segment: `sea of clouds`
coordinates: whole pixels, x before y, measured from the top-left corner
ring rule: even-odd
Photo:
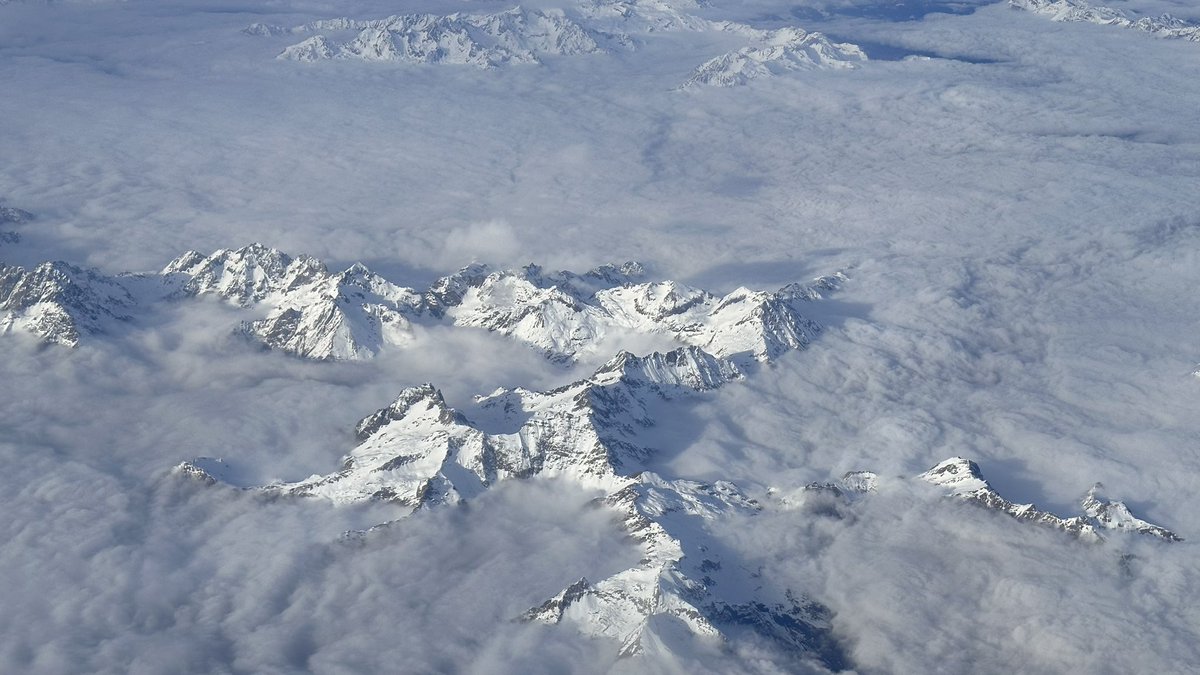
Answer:
[[[660,406],[654,468],[674,477],[733,480],[765,504],[761,515],[714,524],[714,536],[751,571],[820,600],[835,612],[834,629],[859,672],[1184,672],[1200,659],[1200,576],[1194,563],[1200,534],[1199,296],[1200,278],[1200,46],[1106,26],[1059,23],[994,2],[712,2],[702,14],[770,27],[797,25],[862,45],[873,60],[852,71],[794,73],[733,89],[675,90],[694,66],[727,49],[725,36],[669,33],[647,37],[639,49],[487,71],[441,66],[275,61],[288,40],[240,34],[255,20],[291,25],[339,15],[370,19],[444,3],[129,2],[0,4],[0,198],[37,215],[0,254],[17,265],[58,258],[115,272],[156,270],[181,252],[261,243],[339,264],[363,261],[395,282],[418,287],[473,260],[577,269],[637,258],[659,276],[716,289],[765,288],[845,269],[847,285],[811,311],[827,329],[814,345],[713,394]],[[413,672],[792,671],[802,666],[750,645],[663,660],[617,660],[617,645],[511,619],[583,576],[596,580],[637,563],[638,551],[586,491],[551,481],[510,482],[465,508],[425,512],[352,545],[341,534],[395,517],[384,505],[338,508],[180,481],[170,467],[198,455],[225,457],[245,485],[331,472],[354,443],[352,425],[410,385],[433,381],[456,407],[500,386],[554,387],[587,374],[592,362],[567,369],[497,336],[448,329],[418,351],[364,364],[316,364],[257,350],[229,334],[235,311],[202,300],[173,307],[75,350],[40,347],[16,335],[0,338],[0,599],[0,672]],[[1117,536],[1097,546],[955,502],[911,477],[953,454],[974,458],[1000,494],[1070,516],[1092,482],[1187,540],[1177,545]],[[882,490],[840,517],[774,505],[764,495],[861,468],[880,473]],[[1200,19],[1190,2],[1109,1],[1125,10]],[[505,10],[507,3],[475,2],[444,9]]]

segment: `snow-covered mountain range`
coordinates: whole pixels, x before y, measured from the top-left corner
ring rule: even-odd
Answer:
[[[104,318],[127,321],[137,306],[146,309],[162,301],[209,295],[264,316],[246,321],[237,330],[272,348],[307,358],[353,360],[369,358],[388,348],[403,348],[414,341],[413,322],[442,323],[485,329],[530,345],[554,360],[569,361],[585,353],[593,353],[606,338],[623,333],[660,335],[679,344],[697,346],[722,359],[765,361],[806,345],[821,329],[801,313],[805,305],[841,283],[845,276],[835,275],[769,292],[740,288],[722,297],[672,281],[645,282],[641,265],[603,266],[586,273],[549,272],[533,264],[516,270],[495,270],[477,263],[439,280],[423,291],[395,285],[358,263],[338,273],[311,256],[292,256],[256,243],[239,249],[225,249],[206,255],[191,250],[168,264],[159,274],[106,276],[56,263],[45,269],[61,269],[53,287],[44,287],[46,271],[18,287],[15,280],[0,288],[0,308],[25,312],[38,297],[38,313],[53,312],[57,322],[29,322],[14,313],[6,320],[12,329],[24,329],[48,341],[75,346],[83,334],[104,331]],[[6,278],[25,278],[24,269],[7,267]]]
[[[698,67],[684,84],[685,88],[700,85],[722,86],[726,87],[745,84],[752,80],[800,70],[852,68],[858,63],[867,60],[867,56],[857,45],[833,42],[820,33],[810,33],[798,28],[784,28],[773,31],[764,31],[753,33],[751,45],[716,57]]]
[[[470,500],[498,482],[515,478],[566,477],[584,488],[604,491],[597,504],[615,511],[644,552],[638,565],[594,583],[584,578],[523,615],[526,621],[571,624],[586,634],[615,639],[626,656],[681,647],[681,640],[722,640],[727,631],[747,630],[834,669],[845,660],[829,629],[830,611],[818,603],[790,590],[776,595],[764,590],[735,562],[708,551],[706,523],[735,513],[752,514],[760,507],[730,483],[667,479],[644,468],[656,449],[645,444],[642,432],[655,424],[654,408],[666,402],[716,388],[743,376],[734,364],[691,346],[640,357],[624,351],[589,377],[553,391],[501,390],[476,400],[476,421],[449,407],[431,384],[407,389],[392,404],[361,420],[356,429],[360,444],[345,457],[340,471],[295,482],[257,488],[267,494],[325,498],[336,504],[378,499],[402,506],[402,513]],[[206,458],[180,464],[179,473],[211,484],[219,482],[221,461]]]
[[[416,63],[465,64],[485,68],[511,63],[537,63],[547,56],[566,56],[599,52],[601,48],[585,30],[560,11],[516,8],[492,14],[452,14],[446,15],[418,14],[396,15],[380,20],[360,21],[344,18],[312,23],[292,29],[254,23],[244,31],[254,35],[277,35],[287,33],[358,31],[351,39],[338,43],[320,34],[284,49],[277,58],[302,61],[329,59],[356,59],[370,61],[398,61]]]
[[[50,342],[74,347],[86,335],[105,333],[158,303],[208,296],[266,317],[246,321],[239,330],[271,347],[310,358],[360,359],[410,342],[415,322],[439,322],[496,332],[535,347],[552,359],[569,360],[593,349],[613,330],[658,334],[682,344],[676,349],[639,356],[623,350],[588,377],[549,391],[504,388],[477,398],[467,412],[453,409],[431,384],[405,388],[391,404],[362,419],[354,429],[358,441],[334,472],[246,489],[271,497],[323,499],[335,506],[370,501],[393,505],[397,520],[426,509],[467,503],[502,481],[558,478],[600,495],[595,505],[611,510],[643,552],[637,564],[597,581],[584,577],[518,617],[526,621],[571,625],[584,634],[616,640],[623,655],[688,651],[693,640],[717,646],[747,636],[800,660],[837,671],[848,663],[832,629],[832,613],[818,598],[761,580],[714,542],[712,528],[726,518],[756,517],[764,509],[803,505],[809,513],[844,517],[888,484],[870,471],[853,471],[837,481],[813,483],[786,492],[768,491],[760,502],[732,483],[662,475],[653,468],[662,448],[652,431],[673,405],[745,378],[754,364],[806,346],[821,330],[799,311],[847,281],[841,273],[767,293],[741,288],[722,297],[673,282],[646,282],[641,264],[606,265],[585,273],[549,272],[537,266],[495,271],[475,263],[419,291],[393,284],[358,264],[334,273],[321,261],[256,244],[206,255],[191,250],[169,263],[160,273],[108,276],[59,262],[0,268],[0,330],[30,332]],[[1102,533],[1139,533],[1170,542],[1181,540],[1170,530],[1135,517],[1122,502],[1101,498],[1098,484],[1083,497],[1081,515],[1066,518],[1004,498],[987,483],[975,462],[954,456],[919,476],[955,496],[1018,519],[1057,528],[1090,540],[1103,541]],[[233,473],[222,458],[198,458],[176,466],[177,474],[212,485],[225,484]],[[395,519],[354,537],[388,531]]]
[[[701,85],[733,86],[764,77],[800,70],[851,68],[868,58],[857,45],[832,42],[820,33],[809,33],[795,26],[765,31],[735,22],[706,20],[692,13],[703,8],[696,2],[657,0],[600,0],[573,7],[571,11],[527,9],[519,6],[493,14],[408,14],[368,20],[339,17],[291,27],[256,22],[242,30],[244,34],[262,37],[306,35],[312,36],[281,50],[278,59],[308,62],[333,59],[471,65],[485,69],[512,63],[539,63],[546,57],[601,53],[611,49],[636,49],[647,34],[675,31],[709,32],[740,35],[748,45],[715,57],[698,67],[681,87]]]
[[[127,288],[115,279],[61,262],[45,262],[32,269],[0,264],[0,333],[21,332],[35,335],[45,342],[71,347],[76,346],[83,335],[105,333],[108,324],[114,321],[126,321],[137,303]]]
[[[1056,22],[1085,22],[1131,29],[1149,33],[1157,37],[1193,41],[1200,41],[1200,25],[1180,19],[1169,14],[1139,17],[1133,16],[1123,10],[1111,7],[1091,5],[1083,0],[1009,0],[1010,6],[1045,16]]]
[[[589,377],[551,391],[501,390],[477,398],[470,417],[448,406],[440,391],[428,384],[406,389],[389,405],[362,419],[355,428],[359,444],[344,457],[339,470],[293,482],[246,488],[267,495],[326,499],[335,505],[377,500],[399,506],[399,518],[424,509],[466,503],[503,480],[558,477],[603,494],[596,504],[614,510],[643,553],[637,565],[595,582],[582,578],[524,614],[525,621],[572,625],[585,634],[616,640],[624,656],[687,649],[688,640],[720,642],[747,631],[783,650],[837,671],[847,663],[830,627],[831,612],[819,602],[793,589],[776,589],[751,575],[738,560],[723,559],[708,530],[713,522],[735,516],[753,517],[763,506],[732,483],[664,477],[649,468],[660,449],[646,435],[679,399],[697,396],[745,377],[736,364],[692,346],[641,357],[623,351]],[[1123,503],[1103,500],[1094,487],[1083,501],[1085,515],[1067,519],[1004,499],[987,484],[975,463],[956,457],[940,463],[919,478],[949,489],[953,494],[1020,519],[1056,527],[1100,541],[1099,529],[1142,533],[1170,541],[1180,540],[1173,532],[1133,517]],[[881,488],[878,475],[856,470],[838,481],[808,484],[784,497],[771,490],[766,496],[783,507],[818,500],[826,505],[808,510],[836,514]],[[176,473],[215,486],[227,467],[221,459],[201,458],[179,464]]]

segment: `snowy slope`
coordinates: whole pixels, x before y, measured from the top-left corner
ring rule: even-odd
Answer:
[[[541,11],[516,8],[492,14],[451,14],[447,15],[417,14],[395,15],[382,20],[358,21],[345,18],[313,23],[287,32],[358,30],[357,36],[343,42],[334,42],[322,34],[286,48],[278,57],[282,59],[305,61],[336,59],[469,65],[488,68],[510,63],[537,63],[547,56],[566,56],[601,52],[601,48],[586,31],[559,11]],[[245,30],[248,34],[274,36],[286,31],[277,27],[255,24]]]
[[[1153,536],[1168,541],[1180,541],[1179,537],[1170,531],[1134,517],[1123,502],[1105,500],[1097,494],[1099,485],[1092,488],[1083,499],[1081,504],[1084,515],[1064,518],[1037,508],[1031,504],[1016,504],[1001,496],[984,479],[977,464],[961,457],[954,457],[943,461],[920,476],[925,481],[947,488],[955,496],[1007,514],[1017,519],[1052,527],[1092,540],[1102,539],[1098,530],[1113,530],[1134,532]]]
[[[755,35],[751,45],[716,57],[699,66],[682,86],[686,88],[698,85],[720,86],[725,87],[742,85],[756,79],[773,76],[792,71],[853,68],[856,64],[867,60],[867,56],[858,46],[847,43],[834,43],[820,33],[810,33],[798,28],[784,28]]]
[[[294,483],[268,486],[267,491],[294,495],[323,497],[340,504],[383,499],[412,509],[471,498],[501,480],[539,475],[568,477],[584,485],[609,490],[617,490],[653,450],[640,444],[637,429],[654,424],[646,409],[651,399],[675,397],[694,391],[712,390],[742,376],[734,365],[693,347],[641,357],[622,352],[590,377],[552,391],[500,390],[478,400],[477,406],[489,429],[504,431],[490,433],[446,405],[441,393],[430,384],[404,390],[392,404],[359,421],[355,432],[361,443],[344,458],[340,471]]]
[[[632,283],[629,269],[609,269],[604,283],[575,283],[561,275],[546,277],[538,267],[489,273],[485,268],[471,268],[440,283],[454,290],[454,301],[444,311],[458,325],[481,327],[507,335],[540,349],[553,358],[572,358],[591,349],[608,334],[620,330],[668,336],[684,344],[700,347],[719,357],[769,360],[789,350],[803,348],[820,329],[799,312],[812,296],[809,288],[791,287],[772,293],[740,288],[723,297],[670,281]]]
[[[1200,25],[1180,19],[1169,14],[1138,17],[1116,8],[1092,5],[1082,0],[1009,0],[1012,7],[1032,12],[1049,18],[1058,22],[1083,22],[1120,27],[1149,33],[1157,37],[1190,41],[1200,41]]]
[[[77,345],[84,335],[103,333],[115,322],[127,321],[136,301],[126,288],[112,278],[59,261],[43,263],[31,269],[0,264],[0,333],[27,332],[46,342],[72,347]]]
[[[246,323],[241,329],[269,347],[308,358],[321,359],[362,359],[372,357],[387,346],[403,346],[412,340],[408,314],[419,312],[420,299],[414,291],[393,285],[358,263],[335,275],[320,261],[307,256],[293,257],[255,243],[237,250],[220,250],[206,257],[192,250],[164,267],[163,275],[186,277],[185,292],[191,295],[214,295],[245,308],[263,304],[271,309],[266,317]]]
[[[147,312],[161,299],[209,296],[267,316],[247,321],[238,329],[268,347],[311,359],[360,360],[414,344],[414,322],[486,329],[532,346],[553,360],[570,361],[626,334],[654,335],[740,362],[771,360],[790,350],[803,349],[821,328],[800,311],[845,278],[839,274],[769,292],[740,288],[723,297],[670,281],[636,283],[645,273],[639,264],[605,265],[583,274],[546,271],[535,265],[497,272],[477,263],[440,279],[423,292],[393,284],[359,263],[333,274],[323,262],[308,256],[292,256],[257,243],[238,249],[221,249],[207,256],[192,250],[171,261],[158,275],[104,277],[90,272],[85,283],[110,289],[87,299],[89,313],[117,313],[138,303],[122,285],[157,277],[157,292],[138,294]],[[19,296],[5,302],[14,310],[32,305],[23,286]],[[13,316],[9,321],[14,330],[26,325]],[[63,283],[75,284],[74,277],[62,276]],[[78,334],[62,344],[77,344]]]

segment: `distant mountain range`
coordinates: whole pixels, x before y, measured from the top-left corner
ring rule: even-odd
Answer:
[[[1138,17],[1123,10],[1105,6],[1092,5],[1082,0],[1009,0],[1010,6],[1045,16],[1057,22],[1085,22],[1120,27],[1149,33],[1157,37],[1200,42],[1200,24],[1183,20],[1168,14]]]
[[[857,45],[832,42],[819,33],[809,33],[795,26],[765,31],[734,22],[706,20],[694,14],[704,6],[687,0],[601,0],[584,3],[568,11],[527,9],[519,6],[492,14],[408,14],[368,20],[339,17],[290,27],[256,22],[242,30],[249,36],[270,37],[309,35],[305,40],[286,47],[277,55],[279,59],[307,62],[330,60],[350,60],[469,65],[486,69],[515,63],[536,64],[549,57],[574,56],[637,48],[648,34],[675,31],[711,32],[738,35],[747,46],[714,57],[697,68],[680,87],[742,85],[752,80],[798,70],[846,69],[868,59]]]
[[[800,313],[804,306],[845,279],[836,275],[766,293],[742,288],[722,297],[671,281],[641,282],[644,271],[638,263],[601,267],[583,274],[546,271],[534,264],[515,270],[496,270],[474,263],[420,291],[395,285],[358,263],[336,274],[315,258],[291,255],[257,244],[233,250],[221,250],[207,256],[194,251],[183,254],[157,274],[104,275],[60,262],[45,263],[32,270],[0,264],[0,324],[5,330],[29,332],[46,341],[74,347],[85,335],[106,332],[108,322],[124,320],[159,303],[210,295],[266,316],[246,321],[236,330],[269,347],[307,358],[357,360],[414,343],[413,323],[448,324],[489,330],[532,346],[553,360],[569,361],[584,353],[593,353],[604,338],[619,333],[660,335],[681,344],[698,346],[723,359],[764,361],[806,345],[821,328]]]

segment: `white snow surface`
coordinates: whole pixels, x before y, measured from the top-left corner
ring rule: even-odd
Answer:
[[[852,68],[858,62],[867,60],[866,54],[856,45],[845,43],[835,43],[819,33],[810,33],[798,28],[785,28],[757,35],[754,44],[716,57],[698,67],[682,86],[708,85],[728,87],[745,84],[752,80],[798,70]]]
[[[457,326],[487,329],[536,348],[551,359],[568,361],[595,354],[630,335],[659,335],[663,341],[704,347],[718,357],[763,362],[808,345],[821,328],[798,311],[847,279],[843,273],[789,285],[773,293],[751,291],[743,286],[723,297],[673,282],[633,283],[645,273],[639,263],[600,266],[582,275],[564,271],[550,273],[533,264],[517,270],[493,271],[477,263],[436,281],[424,292],[393,284],[358,263],[334,275],[323,262],[309,256],[291,256],[257,243],[237,249],[221,249],[208,256],[190,250],[167,264],[159,274],[105,276],[59,263],[46,263],[28,275],[19,267],[3,268],[5,282],[0,288],[0,307],[11,310],[5,329],[33,333],[45,341],[76,346],[82,332],[104,332],[97,318],[135,309],[134,291],[143,297],[142,313],[151,313],[166,300],[211,295],[244,309],[270,308],[266,317],[243,322],[239,330],[271,348],[317,360],[366,360],[386,349],[411,347],[417,338],[414,323],[435,324],[449,322]],[[33,320],[49,311],[60,320]]]
[[[271,36],[287,33],[348,30],[358,31],[357,35],[345,42],[334,43],[323,35],[317,35],[284,49],[277,58],[308,62],[327,59],[455,64],[489,68],[508,63],[537,63],[547,56],[565,56],[595,53],[603,50],[587,32],[559,11],[546,12],[515,7],[509,10],[492,14],[468,14],[456,13],[442,16],[429,14],[394,15],[381,20],[360,21],[344,18],[318,21],[289,30],[257,23],[242,31],[250,35]]]
[[[1029,11],[1046,16],[1056,22],[1085,22],[1131,29],[1149,33],[1157,37],[1200,42],[1200,23],[1190,22],[1168,14],[1156,16],[1136,16],[1117,8],[1105,6],[1092,5],[1082,0],[1009,0],[1012,7]]]

